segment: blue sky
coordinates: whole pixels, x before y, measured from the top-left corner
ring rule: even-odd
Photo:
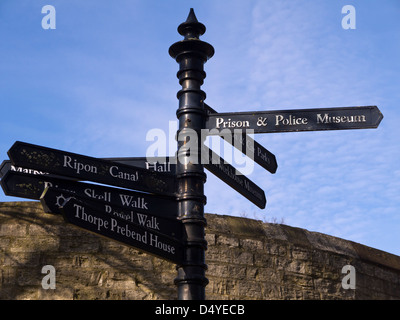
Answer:
[[[268,134],[256,135],[255,139],[277,157],[278,171],[273,175],[257,165],[248,177],[266,192],[267,207],[262,211],[209,173],[205,189],[207,197],[206,212],[239,216],[278,222],[347,239],[400,255],[400,147],[400,82],[400,2],[396,0],[332,0],[206,1],[117,0],[113,1],[41,0],[1,0],[0,5],[0,160],[7,159],[7,150],[17,140],[96,157],[115,157],[144,156],[152,142],[146,141],[146,132],[157,127],[168,132],[169,121],[175,121],[178,104],[176,93],[180,88],[176,75],[179,66],[168,54],[169,45],[182,39],[176,29],[193,7],[197,17],[208,29],[201,39],[215,46],[215,56],[204,65],[207,75],[202,89],[207,93],[206,102],[219,112],[251,111],[377,105],[385,117],[378,129]],[[56,30],[44,30],[41,25],[43,5],[52,4],[56,10]],[[342,29],[342,8],[352,4],[356,10],[356,30]],[[1,191],[0,201],[22,200],[5,196]]]

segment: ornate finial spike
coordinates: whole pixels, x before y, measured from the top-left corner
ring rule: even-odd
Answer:
[[[195,9],[191,8],[189,14],[187,18],[186,23],[198,23],[198,21],[194,12],[194,10]]]
[[[198,22],[198,21],[195,15],[193,8],[191,8],[188,16],[186,21],[180,24],[178,28],[178,32],[183,36],[184,36],[186,41],[187,40],[193,38],[199,39],[199,36],[205,33],[206,29],[206,28],[203,23]]]
[[[195,51],[200,54],[204,55],[204,61],[206,61],[214,55],[214,49],[211,45],[206,42],[200,40],[199,37],[205,33],[206,29],[205,25],[197,21],[193,8],[191,8],[188,16],[186,21],[182,23],[178,26],[178,32],[185,38],[182,40],[177,42],[170,46],[169,51],[170,56],[176,59],[182,54],[186,52],[190,52]]]

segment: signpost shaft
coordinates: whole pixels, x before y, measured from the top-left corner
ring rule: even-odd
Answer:
[[[214,55],[214,48],[209,44],[198,39],[206,30],[204,25],[198,22],[192,8],[186,21],[179,25],[178,31],[185,39],[175,43],[169,48],[169,53],[179,64],[179,70],[177,76],[182,89],[176,94],[180,104],[176,114],[179,121],[179,126],[177,135],[178,145],[177,160],[178,200],[178,215],[183,224],[184,232],[184,258],[182,263],[177,266],[177,276],[175,281],[178,291],[178,300],[205,300],[205,288],[208,283],[205,273],[207,268],[205,261],[205,252],[207,248],[207,243],[205,239],[205,232],[206,220],[204,216],[204,207],[206,200],[204,193],[204,185],[206,178],[201,160],[201,151],[203,143],[201,139],[201,129],[205,129],[205,120],[206,114],[204,108],[205,92],[200,89],[206,75],[203,69],[205,62]]]

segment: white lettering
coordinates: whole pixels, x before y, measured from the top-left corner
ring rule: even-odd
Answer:
[[[106,192],[98,194],[96,194],[96,191],[92,189],[88,188],[84,190],[85,195],[91,198],[96,199],[103,200],[107,202],[111,202],[111,192]]]
[[[42,18],[41,24],[42,28],[46,30],[49,29],[56,29],[56,11],[54,6],[50,5],[46,5],[42,7],[41,13],[45,14],[46,13],[48,14]]]
[[[257,198],[261,200],[265,199],[264,198],[261,193],[256,190],[251,186],[249,181],[248,180],[244,180],[244,186],[246,189],[247,190]]]
[[[174,247],[171,245],[158,241],[158,236],[151,233],[150,234],[150,245],[163,251],[173,254],[175,254],[175,247]]]
[[[75,218],[78,218],[86,222],[88,222],[97,226],[97,230],[101,232],[101,228],[108,229],[108,224],[110,223],[106,220],[103,220],[102,218],[88,214],[85,211],[85,207],[82,206],[77,204],[74,204],[75,212]]]
[[[186,164],[190,163],[195,164],[199,164],[201,161],[201,153],[200,155],[201,150],[198,144],[198,136],[196,131],[190,128],[185,128],[179,132],[177,139],[178,143],[183,142],[180,146],[177,152],[179,162],[182,164]]]
[[[257,155],[264,161],[269,164],[271,163],[270,159],[266,153],[265,155],[259,147],[257,147]]]
[[[243,128],[250,127],[249,121],[247,120],[232,120],[230,119],[226,120],[223,118],[216,118],[216,128]]]
[[[346,115],[340,116],[331,116],[327,113],[323,114],[325,115],[317,114],[317,123],[351,123],[366,122],[366,116],[364,115],[358,115],[344,116]]]
[[[275,124],[276,126],[283,125],[305,125],[308,123],[308,119],[306,118],[296,118],[295,116],[291,115],[284,117],[284,115],[277,115],[275,116],[276,120]]]
[[[81,163],[74,159],[69,156],[64,155],[64,160],[63,167],[68,168],[74,169],[78,175],[81,171],[93,173],[97,174],[97,167],[96,167],[92,165]]]
[[[46,274],[47,275],[43,277],[41,284],[42,284],[42,288],[46,290],[49,289],[56,289],[56,272],[54,266],[50,265],[45,265],[44,267],[43,265],[41,272],[42,274]]]
[[[138,172],[137,170],[134,174],[121,171],[119,171],[119,167],[117,166],[111,166],[109,170],[109,172],[111,175],[111,176],[125,180],[134,181],[138,181],[139,177],[138,176]]]
[[[235,172],[238,175],[248,175],[252,173],[254,169],[254,161],[250,160],[254,158],[254,141],[250,136],[254,134],[254,130],[246,129],[247,130],[238,129],[234,129],[233,139],[234,145],[236,149],[241,151],[241,153],[234,153],[234,162],[229,162],[236,165],[237,169]],[[246,139],[245,144],[243,144],[243,137],[247,137],[250,139]]]
[[[146,141],[156,141],[146,149],[146,158],[156,157],[157,156],[165,156],[167,153],[167,140],[165,132],[161,129],[156,128],[148,131],[146,135]]]
[[[243,314],[245,313],[244,306],[245,305],[238,305],[234,304],[230,305],[225,304],[221,305],[213,305],[215,304],[207,305],[202,305],[201,303],[199,312],[201,315],[205,314],[209,314],[226,315]]]
[[[166,161],[165,158],[161,160],[160,158],[165,157],[167,153],[167,144],[168,146],[169,154],[174,154],[176,151],[176,133],[178,129],[178,121],[169,121],[168,140],[167,139],[166,134],[163,130],[159,129],[152,129],[147,132],[146,137],[146,141],[156,141],[146,149],[146,158],[150,161],[150,159],[154,157],[158,157],[160,162]],[[176,164],[177,158],[172,156],[169,163]]]
[[[342,7],[342,14],[346,14],[347,15],[342,18],[342,22],[341,23],[344,30],[352,29],[356,29],[356,11],[354,6],[350,5],[346,5]]]
[[[346,290],[349,289],[356,289],[356,272],[354,267],[350,265],[345,265],[342,269],[342,274],[346,274],[347,275],[343,277],[342,282],[342,288]]]
[[[148,210],[148,202],[145,201],[145,198],[141,197],[137,197],[137,198],[130,195],[120,194],[119,193],[122,205],[128,207],[136,208]]]
[[[162,307],[156,307],[155,314],[160,315],[182,315],[182,316],[184,319],[187,315],[190,307],[180,307],[182,306],[172,307],[166,306],[163,304],[162,303]]]
[[[105,205],[105,212],[113,215],[119,217],[117,218],[123,219],[127,221],[129,221],[133,223],[135,222],[132,210],[130,213],[126,213],[122,211],[121,212],[114,209],[109,205]]]
[[[165,162],[161,163],[155,162],[145,162],[146,166],[146,169],[149,170],[159,172],[171,172],[171,169],[170,162]]]
[[[130,229],[128,224],[124,224],[126,225],[124,226],[119,225],[117,220],[113,218],[111,218],[111,226],[110,230],[117,233],[142,243],[147,244],[147,232],[146,230],[143,235]]]
[[[159,222],[157,222],[157,218],[153,216],[149,219],[147,215],[145,214],[143,214],[137,213],[138,221],[140,225],[145,227],[157,230],[161,230],[159,228]]]

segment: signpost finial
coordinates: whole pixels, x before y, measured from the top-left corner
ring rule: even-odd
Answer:
[[[198,21],[194,12],[193,8],[191,8],[188,16],[186,21],[182,23],[178,26],[178,33],[185,37],[185,40],[193,39],[199,39],[199,36],[204,34],[206,30],[206,29],[205,25],[199,22]]]
[[[205,24],[199,23],[195,15],[193,8],[191,8],[188,16],[186,21],[180,24],[177,29],[180,35],[184,36],[184,39],[175,43],[169,48],[169,55],[175,59],[179,60],[178,56],[185,53],[189,51],[195,51],[203,56],[205,61],[211,58],[214,54],[214,48],[209,43],[199,40],[200,36],[204,34],[206,30]]]

